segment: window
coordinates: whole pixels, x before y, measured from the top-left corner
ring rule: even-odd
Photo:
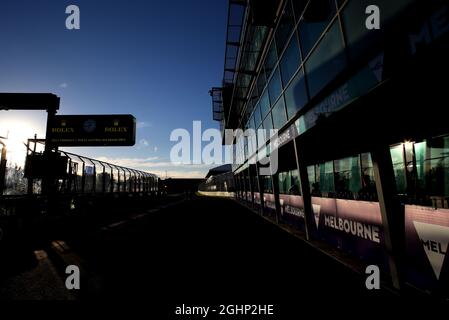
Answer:
[[[349,55],[351,59],[356,58],[365,52],[369,52],[378,47],[379,44],[382,38],[381,35],[382,30],[391,18],[395,16],[416,0],[364,0],[358,1],[349,1],[341,13],[343,29],[344,29],[347,44],[349,48]],[[381,30],[368,30],[365,26],[366,15],[360,14],[360,12],[364,12],[367,5],[375,5],[379,6],[380,12],[380,23],[382,27]]]
[[[265,69],[267,77],[269,77],[277,62],[278,58],[275,45],[275,41],[272,41],[268,52],[266,57],[265,64]]]
[[[441,196],[449,197],[449,137],[445,137],[443,138],[435,138],[428,141],[428,147],[430,150],[430,159],[425,159],[428,163],[425,171],[426,177],[429,187],[430,194]]]
[[[273,74],[268,87],[271,101],[273,105],[279,96],[282,90],[281,82],[280,78],[279,69],[277,67]]]
[[[361,188],[361,178],[359,162],[359,156],[351,157],[336,160],[334,161],[335,171],[335,189],[337,193],[338,198],[350,199],[354,199],[354,193],[358,193]]]
[[[259,94],[262,93],[266,84],[265,72],[263,66],[260,71],[259,75],[257,79],[257,91],[258,89]]]
[[[282,57],[280,64],[283,86],[284,84],[284,88],[295,72],[298,68],[300,64],[300,58],[299,45],[297,36],[295,32],[291,39],[289,44],[286,49]]]
[[[273,193],[272,177],[270,176],[261,176],[261,178],[263,182],[264,193]]]
[[[318,39],[330,22],[332,18],[335,14],[335,7],[334,0],[314,0],[310,1],[299,24],[299,28],[302,50],[304,58],[308,54]]]
[[[244,172],[245,181],[246,189],[247,192],[250,192],[251,190],[250,182],[249,171],[247,168]]]
[[[248,125],[246,126],[250,129],[253,129],[254,131],[255,127],[254,118],[254,113],[249,119]]]
[[[253,89],[252,91],[250,101],[251,99],[252,105],[255,105],[258,99],[259,99],[258,88],[257,90],[257,85],[256,85],[252,87],[254,88]]]
[[[271,113],[269,113],[265,119],[264,118],[263,125],[264,129],[267,130],[273,129],[273,126],[271,117]],[[269,133],[269,131],[267,131],[267,136]]]
[[[335,190],[334,182],[333,161],[328,161],[328,162],[321,164],[320,165],[320,190],[323,194],[323,196],[332,197]]]
[[[449,136],[430,139],[420,143],[415,143],[414,146],[416,162],[417,178],[418,181],[417,186],[416,195],[424,200],[429,200],[431,205],[435,207],[449,207]]]
[[[392,156],[392,162],[395,174],[396,185],[397,191],[400,194],[405,194],[406,190],[406,183],[405,170],[403,154],[404,155],[403,144],[390,148],[391,158]]]
[[[305,67],[308,79],[309,88],[309,92],[312,98],[314,96],[338,74],[345,66],[346,62],[343,49],[342,37],[340,31],[339,25],[336,21],[315,49],[307,61]]]
[[[425,189],[425,178],[426,174],[425,173],[426,167],[427,161],[426,163],[427,153],[427,144],[425,140],[424,142],[416,143],[414,145],[415,156],[416,162],[416,166],[417,188],[421,191]]]
[[[293,0],[293,5],[295,16],[298,22],[303,12],[308,1],[309,0]]]
[[[359,198],[362,200],[368,200],[377,201],[377,192],[374,177],[374,173],[372,161],[370,153],[364,153],[360,155],[361,159],[361,188],[359,194]]]
[[[255,108],[254,116],[255,118],[255,127],[258,128],[261,123],[262,119],[261,117],[260,104],[258,103]]]
[[[255,192],[259,192],[259,188],[258,177],[256,171],[257,170],[251,170],[251,176],[252,190]]]
[[[275,34],[276,46],[279,54],[281,53],[292,30],[294,26],[293,12],[290,1],[288,1],[285,7],[279,24]]]
[[[341,13],[342,24],[345,32],[347,44],[349,48],[348,51],[351,58],[354,58],[358,56],[363,52],[369,52],[375,45],[375,39],[379,37],[381,31],[377,30],[368,30],[365,25],[366,16],[358,13],[360,12],[364,12],[368,4],[363,4],[367,1],[350,1]],[[381,10],[381,15],[383,14]]]
[[[279,186],[279,193],[281,194],[300,195],[300,188],[299,175],[297,170],[292,170],[290,171],[284,172],[280,172],[278,176]]]
[[[321,196],[320,187],[320,166],[318,165],[313,165],[308,167],[307,168],[308,176],[310,191],[312,196]]]
[[[280,129],[287,121],[286,113],[285,109],[285,105],[283,97],[281,97],[272,109],[273,123],[275,129]]]
[[[346,0],[337,0],[337,5],[340,9],[341,8],[343,4],[344,4]]]
[[[304,73],[302,68],[296,75],[286,90],[284,95],[285,97],[285,102],[287,110],[288,117],[289,119],[295,116],[296,113],[308,102],[308,98],[306,90]]]
[[[268,90],[265,90],[265,91],[262,96],[260,100],[261,113],[262,117],[265,117],[268,112],[269,112],[270,108],[270,100],[268,94]]]

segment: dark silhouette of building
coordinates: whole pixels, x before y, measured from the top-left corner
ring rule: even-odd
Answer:
[[[446,251],[441,249],[437,260],[429,257],[431,247],[422,244],[433,242],[435,248],[449,241],[449,129],[443,101],[447,100],[449,53],[449,4],[438,0],[371,1],[349,0],[345,1],[315,0],[251,1],[229,1],[229,8],[223,80],[221,87],[212,88],[213,118],[220,122],[221,129],[262,130],[278,129],[278,136],[257,137],[257,148],[244,136],[234,139],[237,158],[245,160],[233,168],[237,197],[258,212],[303,230],[309,238],[324,241],[369,263],[377,264],[391,279],[392,285],[399,288],[411,283],[417,287],[449,296],[449,266]],[[368,29],[366,22],[373,17],[365,11],[370,4],[379,7],[380,29]],[[262,175],[260,169],[278,159],[271,174]],[[263,155],[254,160],[263,146],[269,146]]]

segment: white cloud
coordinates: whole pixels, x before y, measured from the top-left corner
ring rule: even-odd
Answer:
[[[142,139],[139,141],[139,145],[143,146],[144,147],[148,147],[149,145],[149,141],[146,139]]]
[[[121,166],[154,173],[163,178],[165,178],[166,172],[169,177],[180,178],[204,178],[210,168],[216,165],[196,164],[173,164],[172,162],[160,159],[156,156],[152,157],[142,158],[115,158],[99,157],[98,160],[103,161]]]
[[[199,171],[186,171],[188,172],[173,170],[167,170],[167,172],[163,171],[151,171],[158,176],[162,179],[169,178],[204,178],[207,172]]]
[[[98,160],[121,166],[142,170],[143,168],[148,166],[149,163],[158,159],[158,157],[138,158],[115,158],[101,157],[97,157]]]
[[[153,125],[150,122],[140,121],[136,123],[136,127],[139,128],[137,129],[150,127]]]
[[[67,88],[68,86],[69,85],[65,82],[62,83],[58,86],[61,88]]]
[[[157,152],[158,151],[158,147],[156,146],[154,146],[154,152]]]

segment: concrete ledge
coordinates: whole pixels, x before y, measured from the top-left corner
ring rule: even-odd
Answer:
[[[198,195],[212,197],[219,197],[234,198],[236,193],[232,192],[212,191],[211,191],[197,191]]]

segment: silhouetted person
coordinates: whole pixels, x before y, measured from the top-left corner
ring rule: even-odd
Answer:
[[[293,184],[289,190],[289,194],[292,195],[298,195],[300,194],[298,185],[296,184],[294,184],[294,186]]]
[[[317,182],[313,183],[312,182],[312,187],[311,194],[314,195],[319,195],[320,193],[319,183]]]

